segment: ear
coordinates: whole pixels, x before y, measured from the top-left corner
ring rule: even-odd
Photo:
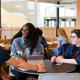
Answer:
[[[80,37],[78,38],[79,40],[80,42]]]

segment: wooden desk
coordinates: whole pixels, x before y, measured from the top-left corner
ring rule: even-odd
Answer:
[[[57,41],[48,41],[47,43],[48,45],[57,44]]]
[[[48,46],[48,50],[49,50],[53,49],[57,47],[57,41],[52,41],[54,42],[47,42]]]

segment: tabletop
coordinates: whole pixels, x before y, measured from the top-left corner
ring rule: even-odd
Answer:
[[[66,73],[74,71],[76,69],[76,65],[70,64],[54,64],[50,62],[52,61],[48,60],[44,60],[44,63],[47,69],[47,72],[45,73]],[[30,70],[24,71],[19,69],[15,69],[20,72],[30,74],[34,74],[36,75],[43,74],[35,71]]]

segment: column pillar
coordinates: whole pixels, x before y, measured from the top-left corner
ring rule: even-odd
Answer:
[[[57,30],[59,27],[59,7],[57,7],[56,10],[56,36],[58,36],[57,31]],[[59,5],[59,1],[57,4]]]

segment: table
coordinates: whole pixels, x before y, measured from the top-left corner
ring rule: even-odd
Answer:
[[[49,50],[53,49],[57,47],[57,41],[52,41],[54,42],[47,42],[48,46],[48,50]]]
[[[57,44],[57,41],[48,41],[47,43],[48,45]]]
[[[76,69],[76,65],[70,64],[62,64],[60,65],[52,64],[50,60],[44,60],[45,65],[47,69],[47,72],[45,73],[66,73],[74,71]],[[23,70],[16,69],[17,71],[28,74],[36,74],[34,75],[44,74],[42,73],[41,73],[29,70],[30,71],[21,71]]]

